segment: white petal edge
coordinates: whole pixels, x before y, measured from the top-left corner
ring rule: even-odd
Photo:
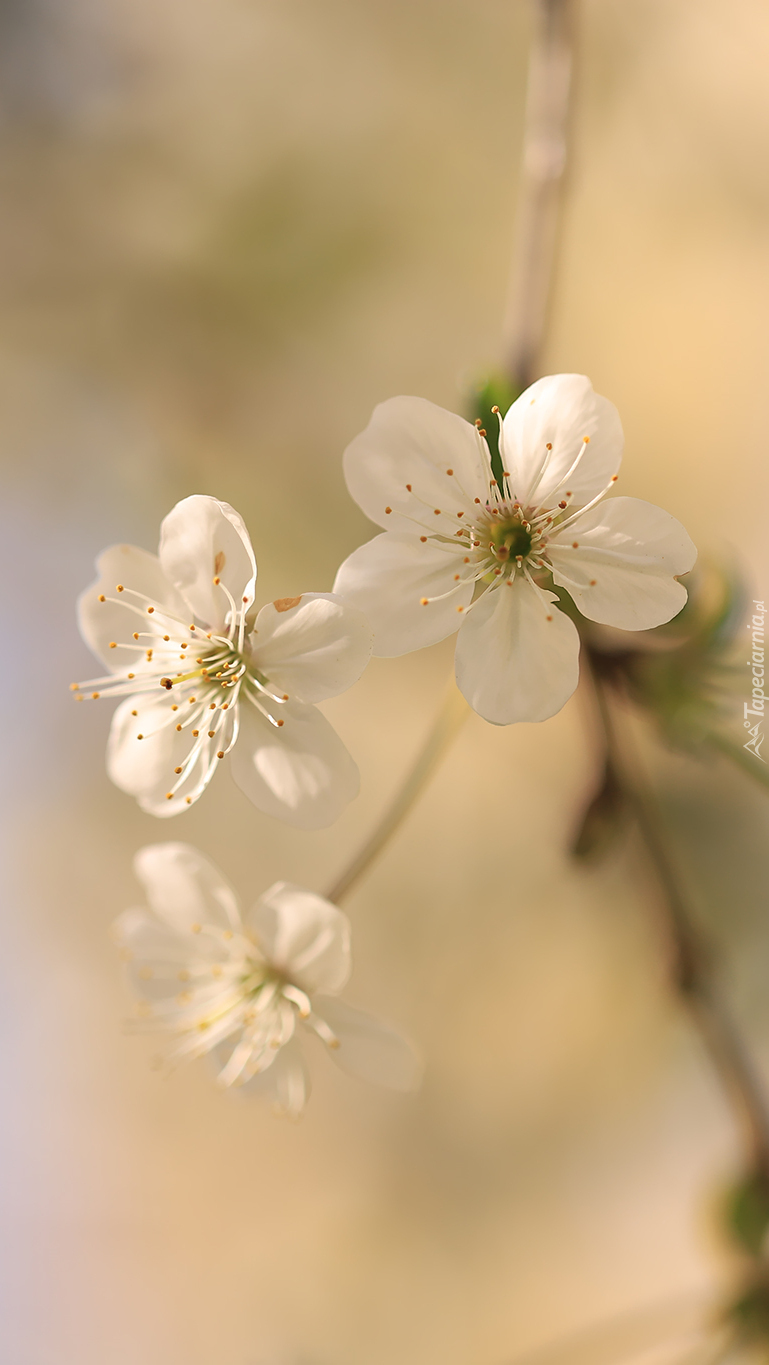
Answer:
[[[241,926],[237,899],[231,887],[216,866],[194,847],[180,842],[169,842],[145,846],[136,853],[134,860],[135,873],[145,890],[148,904],[161,921],[178,931],[193,931],[193,926],[208,924],[227,930],[236,930]]]
[[[567,492],[573,494],[569,504],[575,508],[588,502],[605,489],[620,467],[624,442],[621,422],[616,408],[610,401],[595,393],[588,378],[582,375],[565,374],[544,377],[529,387],[508,410],[503,423],[504,464],[512,472],[514,493],[526,505],[547,506],[556,490],[559,499]],[[561,483],[580,452],[579,464],[565,483]]]
[[[422,1064],[412,1044],[388,1024],[335,998],[319,996],[314,1005],[318,1017],[328,1024],[339,1043],[339,1047],[328,1047],[329,1055],[345,1073],[359,1079],[401,1092],[413,1091],[419,1086],[422,1076]]]
[[[179,502],[165,518],[161,527],[159,558],[164,572],[189,602],[198,621],[221,631],[231,607],[226,588],[239,612],[253,603],[256,577],[256,563],[248,532],[241,516],[228,504],[210,496],[194,495]],[[214,585],[214,577],[221,578],[221,586]]]
[[[456,513],[470,510],[476,495],[486,500],[490,475],[476,428],[461,417],[421,398],[400,395],[377,406],[367,427],[347,447],[342,460],[349,493],[372,521],[386,529],[413,530],[413,518],[433,531],[456,526]]]
[[[647,630],[670,620],[686,605],[687,590],[674,576],[691,570],[698,554],[682,524],[662,509],[639,499],[620,497],[610,499],[580,516],[560,538],[557,533],[548,546],[555,583],[566,587],[581,612],[593,621],[627,630]]]
[[[258,939],[258,944],[265,957],[291,981],[309,993],[319,990],[333,995],[342,989],[351,974],[350,921],[338,908],[317,894],[286,882],[277,882],[259,898],[247,918]]]
[[[424,544],[416,534],[395,532],[379,535],[353,552],[338,569],[333,591],[365,612],[374,634],[373,654],[378,657],[394,657],[435,643],[454,633],[463,620],[458,608],[468,606],[472,599],[473,584],[456,584],[454,575],[464,569],[462,549],[427,540]],[[421,604],[424,597],[441,599]]]
[[[247,701],[240,706],[240,737],[232,756],[232,771],[235,781],[258,809],[297,827],[306,829],[325,828],[334,822],[359,791],[359,773],[354,761],[330,724],[315,707],[289,702],[279,711],[285,725],[278,730]]]
[[[456,683],[473,709],[491,724],[504,725],[519,722],[542,722],[559,711],[576,688],[579,676],[579,635],[572,621],[557,608],[555,594],[536,588],[520,575],[483,596],[473,607],[460,630],[456,651]]]
[[[188,626],[189,607],[175,587],[167,579],[157,556],[135,546],[120,544],[109,547],[96,560],[98,578],[79,597],[77,606],[79,627],[83,638],[90,648],[106,665],[111,672],[128,671],[145,660],[146,640],[141,643],[132,641],[133,632],[153,629],[159,634],[164,633],[159,623],[146,615],[146,606],[142,597],[135,597],[132,592],[117,593],[117,585],[131,589],[163,607],[169,616],[168,624],[179,621]],[[130,648],[110,649],[110,642],[129,644]],[[111,600],[99,601],[101,595]],[[142,624],[142,615],[147,625]]]
[[[344,692],[358,680],[371,656],[373,636],[365,616],[359,608],[333,594],[307,593],[295,599],[280,599],[263,607],[257,616],[252,639],[252,659],[257,668],[267,676],[274,689],[308,703],[317,703]]]
[[[178,779],[175,768],[183,766],[195,742],[188,727],[180,733],[176,731],[177,715],[171,711],[170,693],[152,701],[146,696],[130,696],[118,705],[113,717],[107,749],[107,771],[110,778],[120,789],[137,798],[141,809],[163,819],[186,811],[202,794],[217,768],[219,745],[225,752],[237,725],[237,713],[231,710],[222,729],[212,740],[204,736],[197,751],[197,756],[177,791],[172,791]]]

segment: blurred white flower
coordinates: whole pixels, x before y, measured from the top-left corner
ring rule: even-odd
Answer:
[[[456,649],[456,682],[479,715],[496,724],[547,719],[564,705],[578,681],[579,635],[548,585],[563,585],[586,618],[628,630],[645,630],[669,620],[683,607],[687,593],[674,577],[692,568],[697,552],[681,524],[663,510],[635,498],[614,498],[597,507],[616,480],[624,438],[617,410],[580,375],[558,375],[539,380],[517,399],[500,424],[500,450],[505,473],[500,487],[494,479],[485,434],[460,417],[419,398],[399,396],[378,406],[368,427],[346,449],[343,466],[349,491],[368,517],[387,530],[359,548],[340,567],[333,590],[365,611],[374,630],[374,654],[392,657],[433,643],[461,628]]]
[[[181,501],[163,521],[158,557],[134,546],[118,545],[106,550],[97,561],[98,581],[79,598],[79,622],[84,639],[110,670],[109,675],[72,686],[77,697],[124,696],[114,715],[107,755],[108,774],[119,788],[137,797],[142,810],[165,817],[184,810],[201,796],[221,759],[239,742],[231,760],[234,779],[260,810],[306,829],[330,825],[359,790],[359,771],[341,741],[314,704],[348,689],[361,674],[371,654],[371,633],[362,612],[331,594],[311,593],[279,600],[253,611],[257,565],[243,519],[227,504],[211,497],[193,496]]]
[[[267,1092],[282,1111],[297,1115],[310,1091],[300,1043],[300,1031],[316,1034],[343,1071],[397,1090],[413,1089],[419,1080],[419,1065],[410,1045],[386,1025],[334,998],[346,984],[351,968],[349,920],[324,898],[285,882],[274,883],[242,917],[234,893],[215,866],[188,844],[169,843],[145,847],[136,855],[135,868],[150,907],[125,911],[115,923],[115,934],[127,963],[133,989],[140,996],[139,1013],[145,1025],[173,1032],[179,1037],[168,1056],[172,1063],[212,1052],[220,1065],[219,1083]]]

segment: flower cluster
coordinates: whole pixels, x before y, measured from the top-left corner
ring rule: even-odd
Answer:
[[[535,382],[498,421],[502,472],[495,475],[485,431],[422,399],[401,397],[382,404],[344,454],[349,493],[384,532],[354,551],[338,570],[333,593],[305,593],[256,607],[256,561],[245,525],[233,507],[210,496],[188,496],[164,519],[157,556],[124,544],[107,549],[97,562],[98,579],[79,599],[80,631],[108,673],[72,686],[77,700],[118,697],[107,753],[108,775],[149,814],[165,817],[182,813],[199,799],[227,754],[235,781],[260,811],[306,829],[331,825],[358,791],[358,768],[316,704],[347,690],[360,677],[372,653],[391,657],[437,642],[458,630],[455,679],[474,711],[494,724],[545,720],[563,707],[578,681],[579,617],[635,632],[663,624],[682,610],[687,592],[677,579],[692,567],[696,552],[683,527],[665,511],[632,497],[605,498],[617,480],[623,441],[618,413],[581,375],[559,375]],[[189,845],[167,844],[143,848],[135,865],[150,907],[124,913],[116,928],[145,1021],[175,1034],[172,1060],[212,1053],[223,1085],[267,1090],[286,1113],[298,1114],[309,1088],[299,1035],[313,1032],[345,1070],[405,1090],[414,1084],[418,1070],[412,1048],[392,1030],[335,999],[350,974],[349,923],[339,908],[311,892],[280,881],[243,917],[222,874]]]
[[[216,867],[189,845],[170,843],[142,848],[135,860],[136,873],[145,890],[148,907],[128,910],[116,920],[115,931],[138,1001],[138,1018],[146,1025],[163,1027],[177,1036],[170,1061],[212,1054],[218,1065],[218,1083],[268,1093],[279,1110],[295,1116],[302,1108],[310,1086],[299,1035],[313,1032],[344,1071],[400,1090],[412,1089],[418,1080],[419,1066],[412,1049],[392,1028],[336,999],[351,971],[349,922],[340,910],[318,895],[281,881],[271,886],[243,916],[233,891]]]

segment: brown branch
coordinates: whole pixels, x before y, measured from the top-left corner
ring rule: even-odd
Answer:
[[[764,1089],[739,1028],[714,979],[712,956],[704,935],[699,930],[681,874],[666,838],[664,818],[632,740],[630,724],[617,725],[614,697],[623,697],[596,666],[591,671],[608,756],[639,827],[659,888],[658,907],[660,928],[667,946],[671,982],[698,1031],[735,1113],[750,1169],[769,1181],[769,1114]],[[582,652],[589,659],[587,647]]]
[[[567,162],[568,136],[572,104],[573,32],[574,0],[536,0],[536,29],[529,58],[522,165],[512,268],[504,331],[505,370],[516,389],[523,390],[537,377],[540,353],[547,318],[557,247],[563,184]]]

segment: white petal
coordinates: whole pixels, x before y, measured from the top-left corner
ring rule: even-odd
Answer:
[[[241,923],[235,893],[216,866],[192,846],[177,841],[145,846],[135,855],[134,868],[137,877],[144,886],[149,906],[162,921],[177,930],[191,930],[194,925],[214,925],[224,930],[237,929]]]
[[[179,502],[162,522],[159,556],[162,567],[168,578],[184,595],[199,622],[221,631],[231,606],[223,587],[214,585],[213,579],[218,576],[229,592],[239,612],[253,603],[255,588],[256,564],[248,532],[240,515],[228,504],[209,496],[193,495]]]
[[[277,882],[261,896],[248,916],[248,921],[257,934],[259,946],[265,957],[292,982],[306,992],[323,991],[333,995],[344,987],[351,970],[349,920],[338,908],[320,896],[286,882]]]
[[[200,724],[201,734],[195,739],[189,726],[179,733],[175,728],[184,712],[171,712],[172,697],[178,695],[176,691],[151,701],[147,696],[130,696],[118,706],[113,718],[107,752],[107,771],[112,781],[122,790],[137,798],[142,809],[153,815],[164,817],[183,812],[200,796],[212,777],[218,763],[217,752],[226,752],[236,722],[235,711],[229,711],[221,729],[212,740],[203,729],[205,719]],[[193,751],[195,756],[187,771],[179,775],[174,771],[178,766],[184,770]]]
[[[399,1091],[409,1091],[417,1088],[421,1080],[422,1066],[412,1045],[389,1025],[334,998],[321,996],[314,1003],[317,1014],[329,1026],[339,1042],[339,1047],[329,1049],[329,1054],[341,1069],[352,1076]]]
[[[294,599],[281,599],[262,608],[257,617],[252,638],[252,659],[257,668],[267,676],[276,691],[283,691],[304,702],[315,703],[337,695],[346,690],[360,677],[371,655],[372,633],[365,616],[359,609],[331,594],[309,593]]]
[[[289,702],[280,708],[280,717],[286,723],[278,730],[248,702],[240,706],[241,727],[239,741],[232,758],[232,771],[236,782],[258,809],[300,828],[323,828],[333,823],[359,789],[358,769],[331,725],[315,707]]]
[[[464,419],[419,397],[395,397],[377,406],[367,428],[353,440],[344,453],[344,471],[349,493],[372,521],[388,529],[413,530],[412,518],[434,530],[457,527],[456,513],[469,511],[476,496],[487,499],[490,474],[476,429]]]
[[[132,637],[134,632],[170,633],[164,629],[180,621],[187,627],[189,610],[183,598],[165,576],[157,556],[131,545],[115,545],[104,551],[96,562],[98,578],[78,599],[78,619],[82,636],[91,649],[114,672],[127,671],[144,660],[148,639],[136,643]],[[117,593],[118,584],[150,599],[151,604],[157,604],[165,609],[169,617],[156,612],[150,618],[144,600],[130,592]],[[110,642],[127,643],[131,648],[110,649]],[[101,595],[112,600],[99,601]]]
[[[462,547],[447,546],[429,540],[423,544],[418,536],[405,533],[391,533],[378,536],[353,552],[339,568],[333,591],[363,609],[374,633],[374,656],[392,657],[436,643],[456,631],[462,619],[457,607],[466,607],[472,599],[473,584],[455,584],[455,574],[464,570]],[[441,599],[421,604],[424,597]]]
[[[613,404],[593,391],[590,381],[584,376],[568,374],[545,377],[537,381],[518,398],[504,418],[504,463],[513,475],[513,491],[525,505],[548,506],[553,494],[557,491],[556,501],[568,491],[572,493],[571,507],[583,506],[604,489],[620,467],[624,440],[619,414]],[[582,450],[579,465],[565,482],[561,482]]]
[[[545,720],[561,709],[578,683],[579,635],[573,623],[555,604],[555,595],[532,586],[524,577],[520,576],[484,595],[471,610],[460,631],[456,651],[456,682],[472,708],[488,721],[495,724]]]
[[[263,1070],[241,1084],[236,1084],[237,1092],[251,1096],[262,1096],[272,1099],[278,1112],[292,1118],[298,1118],[309,1097],[311,1088],[309,1075],[303,1057],[300,1043],[294,1037],[280,1049],[269,1069]]]
[[[553,565],[554,582],[566,587],[583,614],[596,622],[629,630],[649,629],[668,621],[684,607],[688,592],[673,576],[690,571],[696,559],[696,550],[683,526],[665,511],[642,500],[626,497],[609,499],[577,518],[567,531],[552,538],[547,551]]]

